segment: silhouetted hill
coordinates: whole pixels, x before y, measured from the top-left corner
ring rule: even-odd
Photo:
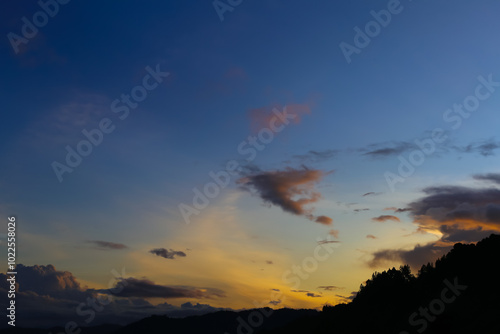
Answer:
[[[116,334],[123,334],[144,333],[153,334],[157,333],[188,334],[200,333],[207,334],[216,334],[257,333],[263,329],[271,330],[285,326],[296,318],[312,318],[317,317],[320,312],[313,310],[303,310],[287,309],[273,310],[269,308],[255,309],[237,312],[229,311],[220,311],[206,315],[183,318],[169,318],[165,316],[152,316],[124,327],[116,332]]]
[[[66,333],[64,327],[55,327],[48,329],[21,328],[19,327],[11,327],[9,328],[0,330],[0,333],[5,334],[48,334],[50,333],[55,334]],[[82,330],[77,334],[111,334],[123,326],[118,325],[105,324],[104,325],[89,327],[78,327]]]

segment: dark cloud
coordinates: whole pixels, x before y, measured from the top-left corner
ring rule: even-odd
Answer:
[[[363,197],[370,196],[374,196],[382,194],[381,192],[368,192],[362,195]]]
[[[332,286],[318,286],[318,289],[322,289],[327,291],[331,291],[335,290],[342,289],[342,288],[336,286],[330,285]]]
[[[270,260],[266,260],[266,264],[272,265],[273,263],[274,262]]]
[[[127,246],[123,244],[105,241],[95,240],[90,240],[85,242],[95,245],[95,248],[103,250],[117,250],[129,248]]]
[[[454,243],[460,242],[465,243],[475,242],[483,239],[487,237],[494,232],[490,230],[483,230],[482,226],[474,229],[466,230],[460,228],[458,224],[454,225],[444,225],[440,226],[439,230],[443,235],[440,241]]]
[[[184,303],[179,307],[165,303],[154,306],[145,299],[133,297],[128,298],[118,297],[120,288],[127,288],[126,284],[133,282],[130,278],[122,280],[115,278],[115,284],[110,283],[110,290],[97,290],[81,287],[76,278],[71,272],[57,270],[53,265],[42,265],[26,266],[18,263],[16,277],[18,288],[16,296],[16,322],[27,327],[47,328],[57,326],[62,326],[71,321],[76,321],[80,326],[99,325],[110,323],[124,325],[140,320],[153,314],[174,317],[180,317],[200,315],[225,309],[216,308],[206,304],[198,304]],[[158,290],[164,294],[173,293],[180,295],[188,295],[203,296],[200,298],[223,297],[223,292],[218,289],[185,287],[170,287],[174,290]],[[6,279],[8,275],[0,273],[0,294],[6,295],[8,288]],[[94,311],[93,306],[89,306],[88,302],[95,303],[100,311]],[[139,295],[141,291],[136,284],[131,286]],[[77,313],[79,308],[85,315]],[[151,293],[156,287],[152,287],[149,291]],[[148,294],[143,289],[142,294]],[[93,313],[95,317],[89,317]]]
[[[363,208],[361,209],[354,209],[353,211],[357,213],[360,212],[364,211],[368,211],[371,209],[367,208]]]
[[[316,294],[312,292],[308,292],[307,294],[306,292],[306,296],[314,298],[321,297],[323,296],[320,294]]]
[[[487,181],[492,182],[496,184],[500,184],[500,174],[496,173],[489,173],[487,174],[477,174],[473,176],[474,179],[482,181]]]
[[[458,151],[464,153],[478,153],[486,157],[495,155],[495,150],[497,150],[500,146],[500,142],[498,142],[492,139],[488,139],[490,140],[486,140],[472,143],[464,147],[455,146],[454,148]]]
[[[411,214],[418,220],[422,221],[426,218],[439,222],[454,222],[462,220],[472,220],[478,222],[500,224],[500,190],[495,188],[471,188],[459,186],[438,186],[426,188],[422,191],[427,195],[420,199],[409,204]]]
[[[275,301],[271,301],[268,303],[275,306],[281,303],[281,300],[276,300]]]
[[[413,269],[419,269],[423,264],[432,263],[438,258],[446,254],[450,250],[452,246],[439,246],[434,242],[433,242],[423,246],[417,244],[412,250],[394,249],[388,249],[380,250],[374,253],[373,252],[373,257],[367,264],[372,268],[384,267],[389,263],[409,264]]]
[[[373,221],[381,222],[385,222],[390,220],[393,221],[400,222],[400,219],[398,217],[391,215],[383,215],[376,217],[372,218]]]
[[[43,265],[25,266],[19,263],[16,267],[17,274],[16,281],[19,285],[19,292],[33,293],[40,296],[45,296],[53,298],[58,298],[79,299],[87,297],[87,296],[77,280],[70,272],[64,271],[59,271],[52,265]],[[2,278],[2,282],[6,281]]]
[[[366,236],[366,238],[371,239],[377,239],[377,237],[373,235],[370,234]]]
[[[341,295],[337,294],[336,296],[340,298],[345,300],[346,301],[352,301],[356,296],[358,292],[356,291],[352,291],[354,292],[351,292],[349,296],[346,297],[346,296]]]
[[[323,216],[316,217],[312,214],[312,210],[305,207],[316,202],[321,198],[321,194],[315,190],[315,184],[319,182],[323,177],[331,173],[304,167],[300,169],[286,168],[285,170],[269,171],[267,172],[254,169],[236,182],[242,184],[244,189],[249,190],[254,189],[264,202],[279,207],[284,211],[295,215],[299,215],[322,224],[328,223],[329,217]]]
[[[304,293],[306,296],[315,298],[317,297],[321,297],[321,294],[317,294],[313,292],[306,290],[290,290],[291,292],[298,293]]]
[[[404,152],[415,148],[415,145],[409,142],[403,142],[398,142],[378,144],[372,144],[366,147],[367,148],[360,149],[363,155],[366,155],[374,158],[378,158],[398,155]]]
[[[225,297],[224,292],[220,290],[211,288],[198,288],[187,286],[171,286],[159,285],[147,279],[139,279],[130,277],[122,279],[116,284],[124,288],[120,291],[113,294],[120,297],[158,298],[164,298],[168,299],[175,298],[202,298]],[[102,293],[110,293],[110,290],[98,290]]]
[[[394,213],[401,213],[409,211],[411,211],[411,209],[409,208],[403,208],[391,207],[387,207],[382,210],[387,211],[394,211]]]
[[[169,259],[175,259],[175,256],[185,257],[186,255],[185,253],[181,251],[177,251],[173,250],[172,249],[168,250],[164,248],[157,248],[149,251],[151,253],[164,258]]]
[[[333,150],[329,149],[331,150],[317,151],[311,150],[306,153],[307,154],[298,155],[294,155],[293,158],[297,159],[302,163],[316,163],[328,160],[336,156],[339,152],[338,150]]]
[[[409,208],[398,208],[393,212],[397,213],[401,213],[409,211],[411,211],[411,209]]]
[[[473,188],[460,186],[442,185],[423,189],[424,196],[410,203],[405,209],[387,208],[396,212],[409,212],[414,222],[418,227],[419,232],[430,232],[441,235],[440,239],[425,245],[416,245],[412,250],[398,249],[393,250],[387,249],[379,250],[373,254],[373,259],[368,262],[372,268],[382,266],[387,262],[398,262],[402,264],[408,264],[414,268],[419,269],[421,265],[434,261],[443,255],[457,242],[469,243],[478,241],[500,230],[500,190],[494,187],[482,188]],[[499,174],[482,174],[473,177],[476,179],[489,182],[493,185],[498,185]]]

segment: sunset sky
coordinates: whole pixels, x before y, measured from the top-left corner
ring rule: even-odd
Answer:
[[[20,294],[32,291],[33,315],[43,302],[54,313],[65,311],[63,318],[83,319],[75,311],[79,294],[104,293],[110,282],[128,282],[111,307],[96,316],[96,323],[108,316],[139,318],[151,313],[183,315],[223,308],[239,309],[258,307],[320,308],[325,304],[346,303],[372,273],[408,262],[416,274],[420,266],[446,253],[454,242],[475,242],[500,229],[500,140],[499,136],[500,82],[499,3],[495,1],[313,1],[241,1],[240,5],[214,8],[213,1],[129,1],[119,2],[75,1],[57,5],[59,10],[32,37],[12,42],[12,33],[22,37],[23,17],[33,23],[33,15],[43,9],[36,1],[3,2],[0,6],[2,41],[0,49],[2,116],[0,124],[2,247],[6,266],[7,216],[16,215]],[[68,149],[89,153],[79,158],[67,161]],[[122,281],[114,279],[113,271],[123,275]],[[99,145],[89,143],[86,133]]]

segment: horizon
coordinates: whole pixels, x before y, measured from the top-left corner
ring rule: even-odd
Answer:
[[[0,128],[2,159],[0,214],[4,222],[0,234],[5,273],[16,270],[17,298],[24,300],[31,323],[16,323],[20,327],[52,327],[71,318],[82,328],[110,319],[119,324],[153,315],[187,316],[227,309],[273,308],[314,309],[350,302],[373,272],[408,264],[413,273],[447,253],[455,243],[474,243],[500,231],[500,143],[496,121],[500,107],[500,72],[496,72],[500,47],[491,32],[500,28],[495,12],[500,5],[492,0],[472,4],[401,0],[342,3],[271,0],[264,3],[223,0],[183,3],[128,2],[117,4],[63,0],[25,1],[0,4],[3,40],[0,51],[3,66],[2,95],[5,107]],[[86,299],[101,296],[102,305],[88,305]],[[15,257],[7,249],[15,232]],[[10,217],[16,222],[14,231],[9,228]]]

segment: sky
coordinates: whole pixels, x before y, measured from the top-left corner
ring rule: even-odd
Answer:
[[[227,308],[236,310],[264,306],[320,309],[324,305],[348,302],[372,273],[408,263],[416,274],[421,265],[435,260],[457,242],[475,242],[500,230],[500,188],[498,118],[500,107],[500,47],[495,32],[500,30],[498,1],[439,1],[279,1],[111,1],[26,0],[0,3],[2,41],[0,45],[2,118],[0,125],[0,186],[1,246],[7,259],[7,217],[15,215],[19,294],[31,315],[18,315],[25,326],[47,326],[73,320],[84,326],[110,320],[122,323],[152,314],[189,315]],[[113,300],[91,317],[91,306],[79,307],[81,300],[98,296]]]

